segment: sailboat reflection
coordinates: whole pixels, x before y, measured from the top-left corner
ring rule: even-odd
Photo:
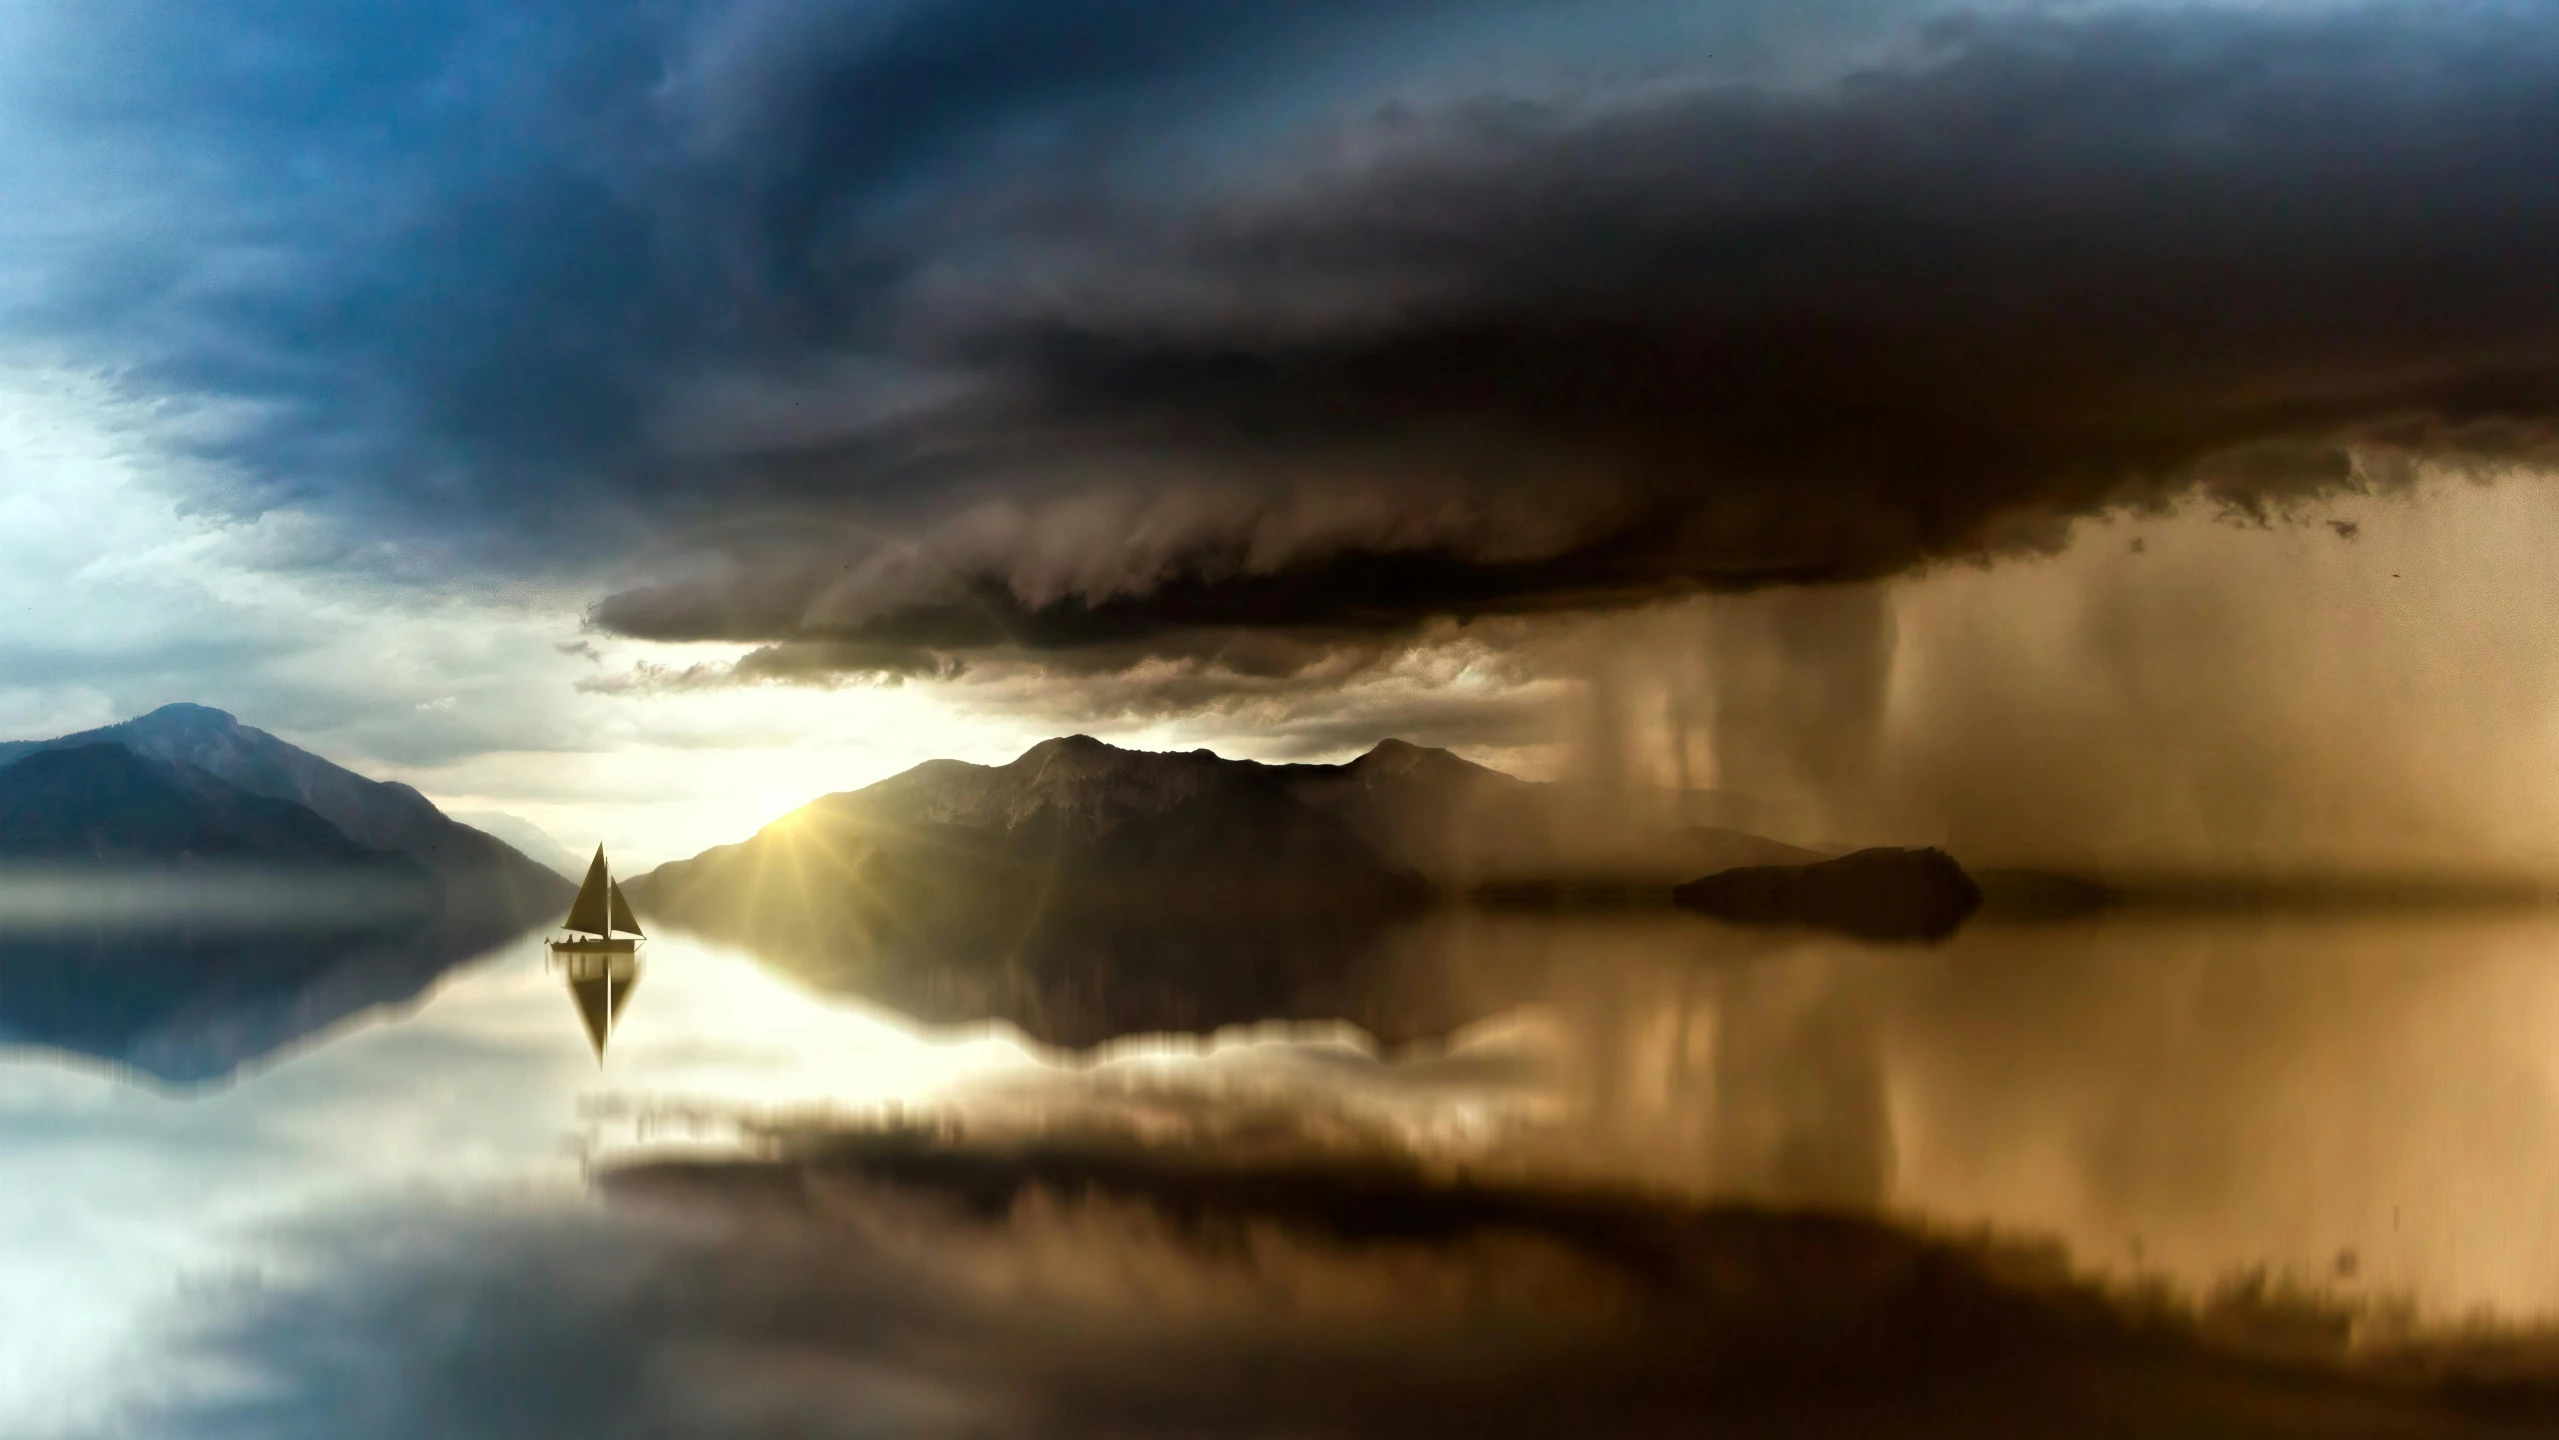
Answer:
[[[599,846],[588,872],[562,926],[567,936],[549,941],[550,959],[566,973],[571,994],[599,1061],[640,974],[639,948],[645,938]]]

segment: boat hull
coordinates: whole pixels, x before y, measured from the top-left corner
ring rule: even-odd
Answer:
[[[604,955],[635,953],[641,941],[631,938],[612,938],[606,939],[550,941],[550,950],[556,955],[599,954]]]

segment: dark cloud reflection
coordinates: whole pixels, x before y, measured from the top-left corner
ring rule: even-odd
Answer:
[[[1231,1139],[1223,1150],[1159,1150],[1100,1133],[981,1145],[894,1131],[806,1143],[774,1162],[662,1163],[610,1175],[606,1207],[369,1216],[314,1240],[323,1277],[205,1299],[181,1355],[238,1368],[249,1384],[164,1399],[136,1421],[162,1436],[767,1436],[1532,1435],[2089,1433],[2141,1435],[2494,1435],[2542,1433],[2559,1404],[2542,1380],[2452,1381],[2417,1364],[2344,1371],[2335,1352],[2279,1365],[2245,1345],[2211,1344],[2178,1309],[2120,1309],[2072,1287],[2034,1252],[1942,1243],[1840,1216],[1725,1209],[1437,1178],[1405,1162]]]

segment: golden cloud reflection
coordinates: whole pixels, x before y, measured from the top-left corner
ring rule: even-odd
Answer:
[[[1343,1024],[1240,1026],[1209,1039],[1140,1037],[1080,1055],[1031,1047],[993,1023],[934,1033],[961,1038],[940,1047],[873,1010],[819,1002],[770,978],[661,996],[632,1015],[624,1082],[592,1108],[601,1158],[629,1161],[671,1141],[753,1149],[777,1136],[933,1114],[973,1132],[1035,1129],[1100,1102],[1145,1117],[1161,1142],[1271,1116],[1326,1117],[1475,1173],[1623,1184],[1699,1197],[1851,1210],[2059,1238],[2091,1270],[2201,1290],[2253,1269],[2358,1294],[2408,1296],[2431,1314],[2559,1315],[2559,1237],[2547,1225],[2559,1178],[2559,917],[2496,915],[2117,918],[2069,926],[1977,926],[1942,949],[1881,948],[1825,939],[1759,937],[1676,919],[1440,915],[1396,932],[1360,970],[1377,1015],[1439,1016],[1441,1038],[1386,1051]],[[749,967],[725,952],[693,950],[669,974],[709,963],[732,978]],[[928,1055],[938,1089],[904,1084]]]

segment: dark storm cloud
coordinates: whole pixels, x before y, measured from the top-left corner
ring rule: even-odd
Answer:
[[[1806,96],[1709,89],[1552,104],[1497,102],[1385,113],[1211,198],[1100,197],[1030,233],[983,240],[917,277],[900,298],[912,333],[976,388],[900,437],[952,477],[1003,477],[1016,495],[920,523],[921,553],[815,545],[787,563],[624,589],[595,612],[605,626],[655,638],[838,639],[950,649],[1064,650],[1241,626],[1400,632],[1421,619],[1627,603],[1678,592],[1883,576],[1924,561],[2055,542],[2067,517],[2200,488],[2258,517],[2322,494],[2398,486],[2413,456],[2546,457],[2559,398],[2559,304],[2544,259],[2559,236],[2559,192],[2538,176],[2559,116],[2559,47],[2541,10],[2376,10],[2314,16],[2198,13],[1943,26],[1926,60]]]
[[[57,219],[3,227],[6,269],[29,277],[13,328],[53,336],[142,389],[215,404],[220,421],[188,436],[236,469],[231,505],[316,504],[414,545],[524,559],[633,544],[663,517],[717,514],[743,476],[723,457],[661,434],[673,392],[698,374],[820,372],[851,352],[860,395],[822,397],[833,412],[891,410],[899,361],[880,329],[883,297],[918,258],[895,212],[968,185],[1002,163],[1041,164],[1085,131],[1110,132],[1250,51],[1283,56],[1303,33],[1363,32],[1381,16],[1445,7],[1445,0],[1288,6],[1119,0],[1056,5],[989,0],[836,4],[738,0],[637,7],[582,0],[416,0],[355,10],[286,0],[224,9],[127,0],[25,24],[0,122],[78,162],[23,176]]]
[[[1737,87],[1667,41],[1640,86],[1515,80],[1459,63],[1480,7],[979,0],[829,7],[778,2],[670,8],[419,6],[318,25],[288,5],[219,28],[187,8],[113,11],[174,77],[163,28],[222,61],[161,91],[122,81],[80,101],[137,137],[182,125],[215,161],[170,190],[218,201],[75,262],[38,245],[47,317],[152,385],[250,404],[200,441],[244,478],[237,505],[293,500],[460,565],[633,563],[594,619],[631,636],[775,644],[741,679],[867,669],[941,674],[954,656],[1184,653],[1241,630],[1364,646],[1430,620],[1630,604],[1677,593],[1883,576],[1929,560],[2056,544],[2069,517],[2200,489],[2259,517],[2323,493],[2396,487],[2416,457],[2546,457],[2559,396],[2559,198],[2546,159],[2559,119],[2559,17],[2545,4],[2019,13],[1916,26],[1868,70],[1782,89]],[[1569,35],[1585,11],[1558,0],[1497,12]],[[76,109],[69,85],[21,107]]]
[[[2070,1433],[2098,1415],[2122,1435],[2521,1435],[2549,1422],[2551,1393],[2527,1346],[2477,1361],[2454,1349],[2354,1376],[2295,1323],[2290,1364],[2234,1357],[2279,1335],[2282,1308],[2240,1298],[2194,1321],[2167,1309],[2126,1315],[2053,1275],[2049,1255],[1933,1242],[1868,1221],[1432,1179],[1411,1165],[1375,1156],[1275,1154],[1248,1132],[1223,1150],[1168,1150],[1077,1135],[1010,1145],[956,1145],[915,1135],[852,1137],[783,1163],[669,1165],[610,1177],[610,1210],[374,1215],[302,1247],[300,1280],[189,1297],[196,1309],[165,1359],[230,1381],[195,1393],[180,1383],[126,1418],[139,1433],[179,1437],[650,1435],[654,1436],[1663,1435]]]

